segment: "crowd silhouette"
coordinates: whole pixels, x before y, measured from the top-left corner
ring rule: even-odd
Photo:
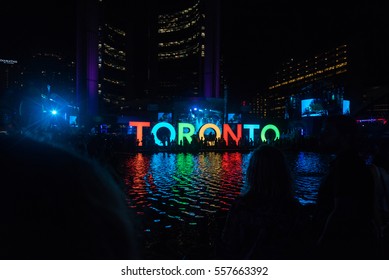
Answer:
[[[381,136],[372,140],[375,150],[370,152],[370,162],[365,156],[363,147],[366,136],[352,117],[343,115],[326,117],[318,140],[321,152],[336,155],[319,188],[316,204],[312,208],[303,207],[295,200],[287,164],[284,159],[283,151],[269,145],[263,144],[252,152],[247,172],[248,191],[238,197],[229,212],[221,238],[219,258],[245,259],[249,258],[260,259],[388,259],[389,191],[388,173],[389,169],[389,139]]]
[[[222,239],[218,257],[224,259],[300,259],[307,258],[310,239],[307,230],[307,216],[303,215],[302,207],[293,194],[291,174],[284,153],[279,149],[273,146],[264,144],[252,152],[247,171],[247,178],[248,190],[236,199],[228,215],[226,223],[222,233]]]
[[[388,181],[389,167],[389,147],[387,137],[376,140],[370,163],[361,153],[360,144],[363,136],[354,119],[348,116],[326,116],[318,143],[321,152],[332,153],[335,157],[319,189],[316,204],[311,208],[301,205],[294,195],[293,180],[283,149],[276,143],[261,143],[252,150],[247,171],[247,188],[237,197],[223,220],[220,232],[220,240],[215,245],[213,253],[197,251],[195,258],[240,259],[385,259],[389,257],[389,185]],[[54,137],[41,137],[40,133],[21,132],[3,118],[0,136],[2,189],[0,212],[2,223],[0,233],[0,259],[142,259],[142,233],[138,226],[137,216],[127,207],[126,197],[115,165],[114,147],[124,143],[107,142],[103,137],[58,139]]]
[[[373,177],[365,160],[359,152],[359,142],[361,138],[356,121],[348,116],[330,116],[325,120],[320,139],[320,144],[326,151],[334,153],[336,157],[331,163],[327,174],[318,190],[318,196],[313,217],[313,233],[316,240],[313,250],[315,258],[322,259],[374,259],[379,258],[378,238],[376,224],[374,220],[374,214],[375,202]]]
[[[138,259],[139,255],[138,243],[141,238],[137,232],[137,222],[135,216],[130,212],[122,189],[110,172],[95,160],[82,156],[67,148],[37,139],[32,135],[5,134],[0,134],[1,188],[0,217],[1,222],[0,235],[0,259],[21,260],[37,259],[42,260],[100,260]]]

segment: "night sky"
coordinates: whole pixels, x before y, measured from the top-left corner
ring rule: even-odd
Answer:
[[[7,39],[2,42],[0,49],[0,55],[2,58],[17,59],[22,59],[30,56],[37,51],[46,51],[57,50],[65,55],[70,57],[75,56],[75,34],[76,28],[75,1],[44,1],[38,0],[29,2],[17,0],[2,2],[2,15],[0,19],[2,31],[2,37]]]
[[[374,41],[385,55],[382,60],[376,59],[378,64],[388,65],[389,41],[389,16],[388,1],[365,1],[352,3],[348,1],[285,1],[269,0],[265,1],[243,0],[238,1],[228,0],[222,0],[222,50],[224,62],[224,71],[228,81],[230,89],[235,92],[238,88],[243,96],[251,94],[266,86],[266,82],[279,67],[282,62],[292,57],[296,59],[315,54],[345,42],[351,38],[358,38],[361,42],[365,41],[365,45],[369,45],[369,41]],[[76,1],[61,0],[48,2],[40,0],[28,2],[17,0],[2,3],[1,29],[2,39],[0,50],[0,57],[8,59],[20,59],[33,53],[37,50],[58,50],[71,59],[75,58],[75,33],[76,25],[75,6]]]
[[[389,61],[389,8],[388,1],[365,1],[352,3],[348,1],[252,1],[244,0],[239,1],[240,6],[236,8],[236,1],[223,1],[226,10],[224,28],[228,31],[224,33],[226,69],[228,74],[239,77],[231,82],[234,89],[239,88],[244,91],[257,91],[269,84],[262,81],[268,81],[272,74],[279,70],[281,63],[291,58],[301,60],[335,47],[340,44],[353,42],[357,43],[361,57],[368,60],[368,67],[380,69],[366,75],[375,75],[381,70],[385,69],[387,75],[389,75],[387,68]],[[378,55],[371,59],[363,55],[369,55],[365,52],[374,52]],[[238,25],[239,29],[234,27]]]

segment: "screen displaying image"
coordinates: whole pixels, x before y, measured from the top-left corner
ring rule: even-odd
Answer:
[[[343,115],[350,115],[350,101],[348,100],[343,100]]]
[[[235,113],[228,113],[228,116],[227,123],[239,123],[243,122],[241,120],[241,114]]]
[[[77,126],[77,116],[71,116],[73,115],[69,116],[69,125],[72,126]]]
[[[301,117],[312,117],[323,116],[328,115],[328,111],[324,109],[323,102],[319,99],[305,99],[301,101]]]
[[[158,122],[167,122],[172,123],[172,113],[160,112],[158,114]]]

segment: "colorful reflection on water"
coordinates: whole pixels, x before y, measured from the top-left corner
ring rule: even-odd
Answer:
[[[129,157],[126,162],[126,182],[128,189],[129,205],[140,215],[144,215],[146,211],[154,217],[156,221],[165,220],[174,220],[183,221],[194,225],[207,215],[216,213],[218,211],[228,211],[232,201],[239,194],[244,183],[243,176],[248,154],[234,153],[205,153],[196,155],[183,153],[177,154],[163,153],[151,154],[137,154]],[[170,227],[167,223],[164,227]]]
[[[225,217],[233,201],[245,187],[245,175],[250,153],[228,152],[223,153],[207,152],[198,154],[182,153],[166,153],[144,154],[140,153],[128,156],[125,161],[125,178],[129,207],[135,211],[142,222],[142,230],[146,233],[159,233],[153,238],[162,239],[163,232],[170,231],[171,237],[182,246],[191,238],[195,242],[200,236],[200,230],[207,231],[206,235],[210,235],[210,225],[214,225],[217,220]],[[296,195],[302,204],[315,203],[318,186],[328,167],[331,156],[316,153],[302,152],[286,153],[295,181],[295,187]]]

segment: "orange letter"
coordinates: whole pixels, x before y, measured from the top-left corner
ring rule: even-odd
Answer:
[[[142,146],[143,132],[142,128],[145,127],[150,127],[150,122],[140,122],[134,121],[136,122],[130,121],[129,124],[129,126],[133,126],[137,127],[136,135],[136,139],[139,139],[140,146]]]
[[[216,137],[217,139],[221,137],[221,133],[219,128],[216,124],[208,123],[206,124],[204,124],[200,129],[198,133],[199,135],[199,139],[204,138],[204,133],[206,129],[210,128],[214,130],[216,135]]]

